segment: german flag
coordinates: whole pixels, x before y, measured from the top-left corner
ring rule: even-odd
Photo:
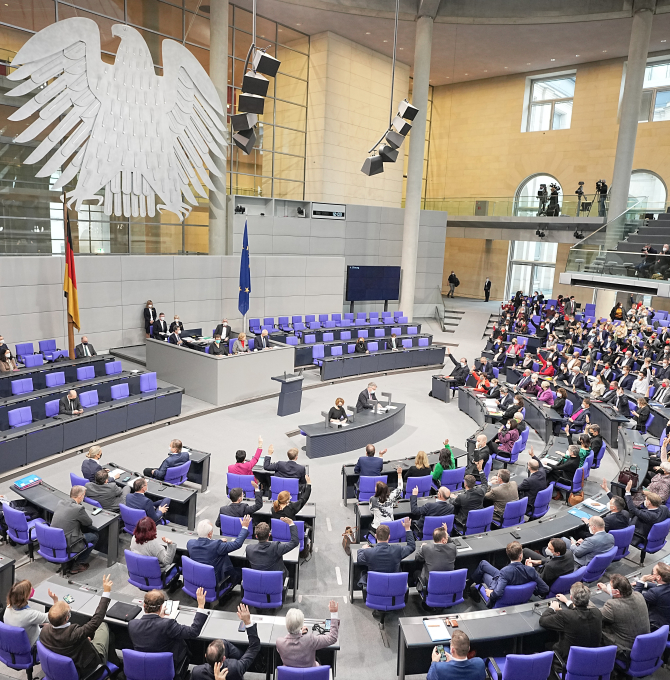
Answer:
[[[68,314],[71,318],[75,327],[80,331],[80,324],[78,298],[72,237],[68,210],[66,210],[65,268],[64,283],[63,285],[64,295],[67,300],[67,308]]]

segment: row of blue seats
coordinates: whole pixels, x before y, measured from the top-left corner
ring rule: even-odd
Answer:
[[[323,343],[313,344],[313,360],[316,365],[321,365],[324,358],[325,347]],[[344,352],[342,346],[331,347],[330,356],[343,356]],[[379,342],[367,342],[368,352],[373,353],[379,351]],[[430,343],[429,338],[418,338],[418,347],[425,348],[429,347]],[[402,340],[402,345],[403,349],[408,349],[412,348],[412,340],[407,338]],[[353,343],[347,345],[347,354],[354,354],[356,345]]]
[[[11,381],[11,385],[12,395],[17,395],[34,392],[33,378],[22,378]],[[65,384],[65,372],[54,372],[46,375],[45,378],[47,388],[54,388]],[[93,380],[96,376],[94,366],[88,365],[76,368],[77,381]],[[105,363],[105,371],[108,376],[122,373],[122,363],[119,361]]]
[[[43,364],[45,358],[49,361],[54,361],[60,357],[69,358],[68,352],[57,348],[55,339],[39,340],[39,354],[35,354],[34,346],[32,342],[19,343],[15,345],[15,357],[17,361],[27,366],[33,366]],[[40,356],[39,360],[33,358],[33,356]],[[26,363],[27,361],[32,363]]]
[[[31,406],[26,406],[7,411],[10,429],[26,425],[34,422]],[[157,390],[156,372],[143,374],[140,377],[140,392],[145,393]],[[82,408],[89,408],[99,405],[98,391],[94,389],[78,394]],[[130,396],[129,383],[120,383],[111,387],[111,400],[119,400]],[[59,399],[46,402],[45,407],[46,417],[49,418],[59,414]],[[30,382],[30,389],[20,393],[26,393],[32,391],[32,379],[24,379],[16,382],[26,383]]]
[[[331,328],[364,325],[390,325],[394,323],[408,323],[408,318],[404,316],[402,311],[394,312],[370,312],[369,316],[364,312],[359,312],[355,317],[354,313],[332,314],[330,320],[328,314],[319,314],[317,319],[317,315],[306,315],[303,323],[303,317],[298,315],[290,316],[280,316],[276,323],[273,317],[264,317],[262,325],[260,318],[254,318],[249,320],[249,330],[253,333],[258,334],[263,330],[270,332],[277,330],[289,333],[308,329]]]

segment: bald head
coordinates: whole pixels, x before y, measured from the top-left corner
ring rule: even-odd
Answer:
[[[68,620],[70,616],[70,606],[62,600],[58,600],[50,609],[48,615],[48,619],[52,626],[60,626],[65,624]]]
[[[596,533],[605,530],[605,524],[603,518],[599,516],[594,516],[589,519],[589,524],[595,534]]]
[[[438,496],[438,499],[442,500],[446,500],[450,498],[451,492],[447,487],[443,486],[439,488],[437,496]]]
[[[484,434],[481,434],[477,435],[476,440],[477,444],[481,447],[485,446],[487,442],[487,436]]]
[[[531,459],[528,464],[529,469],[533,472],[534,472],[538,471],[540,466],[538,461],[534,459]]]

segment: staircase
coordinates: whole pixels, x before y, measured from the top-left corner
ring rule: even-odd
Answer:
[[[486,339],[490,338],[493,330],[493,325],[498,323],[500,318],[499,314],[491,314],[487,323],[485,331],[481,339]]]

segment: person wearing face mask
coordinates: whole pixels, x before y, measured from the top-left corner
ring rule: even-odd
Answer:
[[[184,344],[180,337],[181,329],[178,325],[173,328],[173,330],[171,325],[171,331],[168,339],[168,343],[177,345],[179,346]]]
[[[450,376],[444,376],[453,378],[454,382],[456,386],[464,386],[468,377],[470,372],[468,366],[466,357],[462,357],[458,363],[449,350],[448,351],[448,355],[455,368],[451,372]]]
[[[85,357],[96,356],[97,354],[92,344],[88,342],[88,338],[86,336],[82,336],[80,344],[76,346],[75,351],[75,358],[81,358]]]
[[[504,410],[501,419],[501,424],[505,424],[517,414],[517,412],[520,412],[523,407],[524,402],[522,397],[520,395],[516,395],[513,402],[511,406]]]
[[[664,355],[661,362],[661,367],[657,369],[655,377],[659,381],[670,380],[670,360]]]
[[[358,413],[367,410],[374,409],[374,404],[377,400],[375,393],[377,386],[374,382],[368,383],[368,387],[359,394],[356,406],[356,412]]]
[[[12,585],[7,596],[7,608],[4,613],[4,624],[25,629],[30,645],[34,646],[40,635],[40,627],[48,622],[48,614],[31,608],[28,603],[34,592],[31,582],[27,580],[19,580]],[[53,601],[54,606],[58,601],[58,597],[48,589],[49,595]]]
[[[605,524],[603,518],[599,516],[593,516],[589,518],[589,530],[590,536],[585,539],[581,539],[576,540],[570,537],[562,537],[569,549],[572,551],[575,563],[579,566],[585,566],[596,556],[604,553],[610,550],[614,545],[614,537],[605,531]]]
[[[0,360],[0,372],[7,372],[14,371],[18,370],[15,359],[13,358],[9,349],[6,349],[0,356],[2,357]]]
[[[566,433],[569,437],[571,433],[579,433],[583,432],[590,421],[590,398],[585,397],[582,402],[581,408],[574,412],[572,416],[568,418],[565,428]]]
[[[515,442],[519,439],[520,434],[517,426],[519,421],[516,418],[521,416],[515,414],[515,416],[507,421],[506,425],[501,428],[496,436],[488,442],[488,447],[490,451],[496,454],[501,453],[506,457],[510,455]]]
[[[232,336],[231,335],[232,331],[227,319],[224,318],[221,324],[217,325],[214,335],[219,334],[223,342],[227,342]]]
[[[5,352],[9,349],[7,345],[4,340],[3,336],[0,333],[0,356],[4,356],[4,352]]]
[[[145,307],[143,311],[145,328],[146,337],[150,337],[150,331],[153,325],[156,320],[157,316],[156,310],[151,300],[147,300]]]
[[[628,425],[639,431],[643,431],[647,421],[651,412],[650,408],[647,403],[647,400],[643,397],[639,397],[637,400],[637,408],[629,413],[631,418]]]
[[[364,338],[360,336],[355,344],[354,352],[361,354],[368,354],[369,352]]]
[[[585,381],[584,377],[580,371],[580,366],[576,364],[571,370],[571,374],[569,379],[569,383],[571,387],[576,390],[585,390]]]
[[[656,630],[662,626],[670,624],[670,566],[664,562],[658,562],[653,568],[651,574],[641,576],[640,580],[632,583],[634,590],[643,596],[648,607],[651,630]]]
[[[645,544],[648,535],[653,525],[663,521],[670,515],[670,511],[664,503],[658,494],[646,490],[642,492],[645,497],[644,503],[636,506],[631,494],[632,480],[626,485],[625,496],[628,511],[632,518],[632,522],[635,526],[635,532],[631,544],[635,545],[641,542]]]
[[[160,313],[158,319],[154,323],[152,329],[152,334],[154,339],[165,339],[168,335],[168,325],[165,319],[165,315],[162,313]]]
[[[547,474],[547,484],[554,483],[558,481],[565,484],[571,484],[575,472],[580,466],[579,446],[571,444],[559,463],[551,468]],[[563,498],[561,491],[556,489],[554,496],[554,500],[562,500]]]
[[[214,356],[218,356],[223,355],[228,356],[229,354],[228,342],[222,342],[222,338],[219,334],[215,334],[214,338],[212,342],[209,346],[209,354]]]
[[[174,319],[169,328],[169,332],[172,334],[177,327],[183,332],[184,328],[183,324],[180,320],[179,316],[178,315],[174,315]]]

